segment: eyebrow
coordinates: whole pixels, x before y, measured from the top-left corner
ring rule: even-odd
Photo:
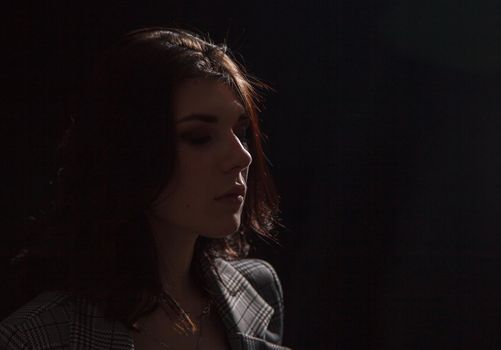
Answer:
[[[217,123],[218,119],[218,117],[214,115],[208,114],[202,114],[196,113],[184,117],[177,121],[178,124],[181,123],[193,121],[199,121],[209,123]],[[249,119],[249,116],[245,113],[244,113],[239,116],[237,122],[244,120]]]

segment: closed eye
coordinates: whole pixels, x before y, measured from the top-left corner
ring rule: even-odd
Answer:
[[[212,137],[211,133],[205,128],[196,128],[198,129],[191,130],[186,132],[180,133],[180,136],[181,140],[191,145],[196,146],[204,145],[211,141]]]
[[[180,133],[181,139],[191,145],[196,146],[202,146],[207,144],[212,141],[213,137],[213,128],[216,126],[210,126],[208,129],[205,125],[204,127],[194,128],[189,131]],[[236,124],[234,133],[239,139],[243,144],[247,145],[248,142],[251,135],[250,120],[246,115],[242,115]]]

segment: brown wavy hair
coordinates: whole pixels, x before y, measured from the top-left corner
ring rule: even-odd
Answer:
[[[172,175],[177,151],[171,104],[173,92],[185,80],[194,78],[211,79],[223,82],[230,86],[240,99],[250,118],[249,151],[254,159],[248,175],[248,191],[239,230],[228,237],[216,239],[201,237],[197,240],[192,272],[203,288],[201,261],[212,264],[217,257],[231,260],[246,257],[249,250],[249,233],[277,241],[272,231],[279,223],[278,196],[265,160],[258,120],[259,90],[268,87],[249,75],[231,54],[225,45],[217,45],[196,34],[181,29],[163,28],[145,28],[128,33],[104,53],[85,87],[60,146],[61,164],[57,178],[57,193],[54,213],[42,236],[37,236],[36,243],[22,248],[14,259],[15,263],[31,261],[32,265],[43,266],[44,288],[59,289],[103,303],[106,314],[130,327],[137,318],[156,308],[161,287],[158,277],[156,253],[145,213]]]

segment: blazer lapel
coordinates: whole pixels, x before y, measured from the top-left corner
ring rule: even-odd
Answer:
[[[230,339],[230,345],[232,349],[243,350],[291,350],[291,348],[269,342],[261,338],[252,337],[252,336],[240,333],[235,334],[230,336],[229,341]]]
[[[202,264],[205,272],[208,284],[213,288],[216,308],[222,319],[227,331],[228,337],[232,350],[244,350],[271,349],[281,350],[289,348],[270,343],[264,340],[264,335],[273,314],[274,310],[257,292],[246,278],[228,262],[221,259],[216,259],[215,264],[222,281],[218,279],[216,273],[210,269],[208,264]]]

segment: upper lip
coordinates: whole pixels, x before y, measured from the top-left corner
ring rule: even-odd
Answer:
[[[223,194],[215,198],[215,199],[219,199],[228,196],[236,196],[238,195],[245,196],[246,191],[246,187],[243,185],[236,185]]]

